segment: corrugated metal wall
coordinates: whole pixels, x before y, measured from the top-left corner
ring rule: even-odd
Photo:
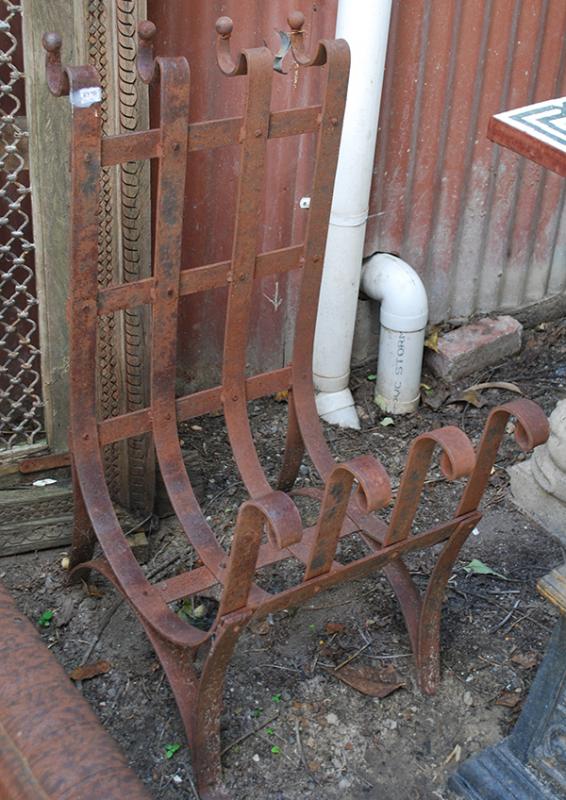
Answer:
[[[397,252],[421,273],[429,293],[433,321],[500,309],[512,309],[563,291],[566,286],[566,181],[487,141],[486,133],[489,116],[499,111],[566,94],[566,0],[399,0],[394,4],[366,247],[366,254],[379,250]]]
[[[565,182],[486,140],[488,118],[498,111],[566,93],[565,60],[566,0],[394,0],[366,247],[366,255],[378,250],[397,252],[421,273],[428,289],[433,321],[523,305],[562,291],[566,285]],[[193,82],[191,117],[194,121],[240,114],[244,78],[223,78],[216,65],[214,53],[214,21],[225,13],[235,19],[234,48],[277,44],[276,30],[286,26],[286,15],[297,6],[305,13],[309,40],[334,35],[337,1],[267,0],[148,0],[148,15],[159,27],[157,50],[162,55],[184,54],[190,59]],[[238,148],[225,148],[209,153],[194,153],[190,159],[184,242],[186,267],[229,258],[238,170]],[[309,136],[270,143],[265,196],[266,204],[262,248],[274,248],[301,241],[303,217],[297,203],[308,190],[312,168],[312,142]],[[215,383],[221,361],[225,291],[184,299],[181,322],[181,383],[201,386]],[[257,292],[256,317],[249,353],[250,371],[278,367],[285,361],[289,313],[296,297],[293,281],[268,279]],[[290,77],[274,76],[274,105],[279,108],[319,102],[320,86],[315,70],[294,71]]]
[[[265,41],[274,51],[280,46],[276,30],[287,30],[286,16],[294,7],[304,11],[310,38],[333,37],[335,29],[336,1],[315,3],[305,1],[269,2],[262,0],[166,0],[148,0],[148,15],[158,26],[157,52],[161,55],[187,55],[191,66],[192,86],[190,120],[205,120],[241,115],[246,77],[229,78],[221,74],[215,59],[215,20],[223,14],[234,19],[233,50],[261,46]],[[227,147],[212,151],[192,153],[189,158],[183,239],[185,266],[196,266],[230,258],[233,233],[237,183],[239,171],[239,147]],[[269,141],[264,195],[266,210],[257,247],[263,250],[274,249],[302,242],[305,213],[299,209],[299,199],[308,193],[313,168],[314,140],[312,135]],[[204,386],[217,384],[222,354],[226,290],[221,289],[183,299],[180,323],[179,380],[183,386]],[[285,275],[264,280],[256,292],[255,315],[248,354],[249,373],[283,365],[289,333],[287,323],[296,295],[295,282]],[[289,63],[289,75],[274,74],[272,106],[278,109],[316,104],[321,98],[320,70],[299,70]]]

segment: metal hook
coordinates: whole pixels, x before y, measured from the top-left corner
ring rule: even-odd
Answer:
[[[327,59],[326,47],[323,42],[319,42],[315,53],[312,57],[308,55],[305,48],[304,29],[305,18],[303,13],[299,11],[293,11],[288,16],[287,21],[290,27],[290,32],[279,32],[282,44],[281,49],[275,57],[274,69],[279,72],[283,72],[282,67],[282,60],[290,48],[294,59],[297,64],[304,66],[321,66],[325,64]]]
[[[58,97],[68,95],[70,90],[68,75],[62,65],[61,58],[62,38],[59,33],[51,32],[42,34],[42,45],[46,52],[46,73],[48,88],[53,95]]]
[[[224,15],[217,20],[215,26],[217,34],[216,41],[216,56],[218,65],[223,74],[230,76],[245,75],[247,72],[247,61],[244,53],[239,52],[236,62],[232,57],[230,47],[230,40],[234,25],[232,19]]]
[[[147,84],[151,84],[156,76],[156,61],[154,57],[153,47],[154,39],[157,33],[157,29],[154,23],[145,19],[138,24],[138,41],[137,70],[141,80]]]
[[[305,18],[303,13],[297,10],[290,13],[287,19],[290,29],[288,36],[291,50],[295,60],[298,64],[309,65],[310,59],[305,51],[304,26]]]

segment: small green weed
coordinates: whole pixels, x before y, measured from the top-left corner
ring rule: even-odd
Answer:
[[[165,754],[166,759],[171,759],[175,754],[182,746],[178,743],[172,743],[170,744],[166,744],[164,748]]]
[[[54,616],[54,611],[50,610],[46,610],[42,612],[37,621],[37,624],[41,627],[49,627],[52,620]]]

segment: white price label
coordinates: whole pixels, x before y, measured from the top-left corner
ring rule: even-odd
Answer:
[[[94,103],[100,102],[102,98],[102,91],[100,87],[86,87],[71,92],[70,97],[71,105],[81,108],[85,108],[90,106]]]

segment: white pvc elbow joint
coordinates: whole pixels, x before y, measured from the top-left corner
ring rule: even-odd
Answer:
[[[420,396],[420,381],[426,324],[428,320],[428,302],[425,288],[420,278],[413,268],[398,257],[388,254],[378,253],[367,260],[362,268],[361,289],[369,297],[380,302],[380,337],[375,396],[375,402],[384,411],[394,414],[410,413],[418,407]]]

